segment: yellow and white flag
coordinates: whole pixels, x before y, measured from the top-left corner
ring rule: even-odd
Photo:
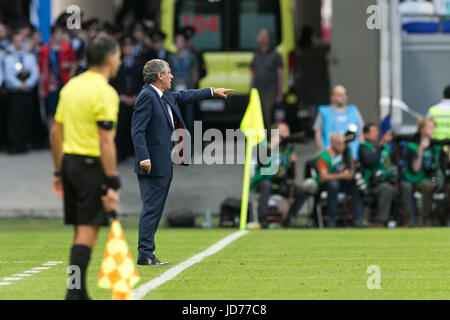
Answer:
[[[112,290],[112,300],[128,300],[132,298],[133,287],[140,279],[136,269],[119,220],[114,220],[111,227],[109,236],[101,265],[98,283],[99,287]]]
[[[249,104],[245,113],[242,121],[240,127],[243,132],[247,138],[247,143],[250,143],[250,147],[252,148],[260,143],[266,139],[266,135],[262,110],[260,98],[259,93],[257,89],[253,88],[251,91]]]

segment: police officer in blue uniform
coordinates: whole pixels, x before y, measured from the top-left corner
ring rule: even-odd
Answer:
[[[26,52],[23,48],[24,37],[19,31],[14,31],[11,37],[12,46],[4,59],[5,82],[6,88],[10,91],[8,113],[8,127],[7,131],[8,149],[9,153],[14,154],[27,152],[27,143],[29,131],[32,119],[33,95],[33,90],[37,85],[39,78],[39,68],[36,58],[33,54]]]

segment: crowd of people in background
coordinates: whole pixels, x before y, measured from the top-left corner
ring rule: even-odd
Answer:
[[[122,65],[117,77],[110,82],[120,95],[120,110],[116,141],[119,161],[123,161],[133,155],[130,130],[131,115],[136,97],[143,85],[142,68],[147,61],[158,58],[168,61],[173,65],[176,85],[175,90],[198,88],[198,81],[207,74],[201,53],[192,48],[194,28],[186,27],[178,31],[176,37],[176,52],[169,52],[165,47],[165,34],[157,28],[151,20],[138,21],[126,29],[107,22],[102,22],[95,18],[83,21],[81,29],[68,30],[67,25],[68,14],[62,14],[52,26],[50,40],[43,44],[41,33],[26,20],[7,21],[0,16],[0,149],[11,154],[25,153],[32,149],[49,148],[49,130],[52,125],[58,102],[60,89],[72,78],[86,71],[88,67],[85,53],[88,43],[100,33],[107,33],[120,42],[122,51]],[[193,131],[194,115],[194,106],[188,106],[184,115],[189,129]]]

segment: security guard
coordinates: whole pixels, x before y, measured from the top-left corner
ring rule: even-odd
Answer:
[[[65,224],[75,226],[75,235],[70,257],[70,266],[76,266],[75,270],[79,270],[81,288],[68,287],[66,300],[89,300],[86,288],[86,272],[92,250],[96,243],[99,227],[108,225],[109,212],[115,211],[119,200],[120,181],[117,174],[116,150],[114,140],[114,128],[117,122],[119,103],[119,97],[115,90],[107,83],[109,79],[115,77],[121,64],[119,44],[112,37],[101,34],[89,43],[86,53],[90,68],[85,73],[70,80],[62,90],[51,134],[52,151],[55,169],[53,188],[55,195],[64,200]]]
[[[443,96],[444,98],[440,103],[430,108],[427,116],[432,117],[436,125],[433,138],[439,140],[450,139],[450,85],[445,88]]]
[[[443,100],[437,105],[430,108],[428,115],[429,117],[433,118],[436,126],[434,133],[433,138],[439,140],[443,140],[450,139],[450,84],[444,90],[443,96]],[[443,150],[447,155],[447,168],[446,172],[450,169],[450,150],[449,146],[445,146]],[[450,199],[450,176],[446,173],[446,189],[447,199]],[[446,210],[448,218],[447,225],[450,225],[450,202],[447,201],[447,206]],[[441,223],[445,226],[445,221]]]
[[[27,148],[28,136],[32,120],[33,109],[33,89],[37,86],[39,78],[39,69],[36,58],[33,54],[26,52],[23,48],[24,38],[20,30],[15,30],[10,38],[12,43],[9,53],[4,57],[5,85],[10,93],[9,98],[8,117],[7,121],[8,127],[7,132],[9,153],[14,154],[27,152]]]
[[[118,162],[124,161],[130,156],[134,154],[134,150],[131,135],[131,121],[134,105],[137,97],[144,84],[142,74],[143,66],[133,54],[136,42],[132,35],[126,35],[121,39],[122,57],[122,65],[119,70],[116,78],[111,81],[111,85],[115,88],[119,95],[120,99],[119,115],[118,122],[116,140]]]

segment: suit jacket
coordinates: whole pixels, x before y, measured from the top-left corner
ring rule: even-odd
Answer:
[[[132,127],[131,132],[136,155],[135,172],[139,175],[147,176],[147,172],[140,167],[140,162],[145,160],[150,159],[152,166],[150,176],[157,177],[171,176],[173,168],[171,153],[172,149],[177,143],[171,140],[172,133],[175,129],[170,118],[168,108],[155,89],[146,83],[138,96],[135,105],[132,120]],[[212,97],[211,88],[199,90],[187,90],[176,93],[166,90],[163,96],[171,108],[174,116],[179,120],[180,125],[184,130],[186,128],[180,112],[179,105],[190,103],[196,103]]]

